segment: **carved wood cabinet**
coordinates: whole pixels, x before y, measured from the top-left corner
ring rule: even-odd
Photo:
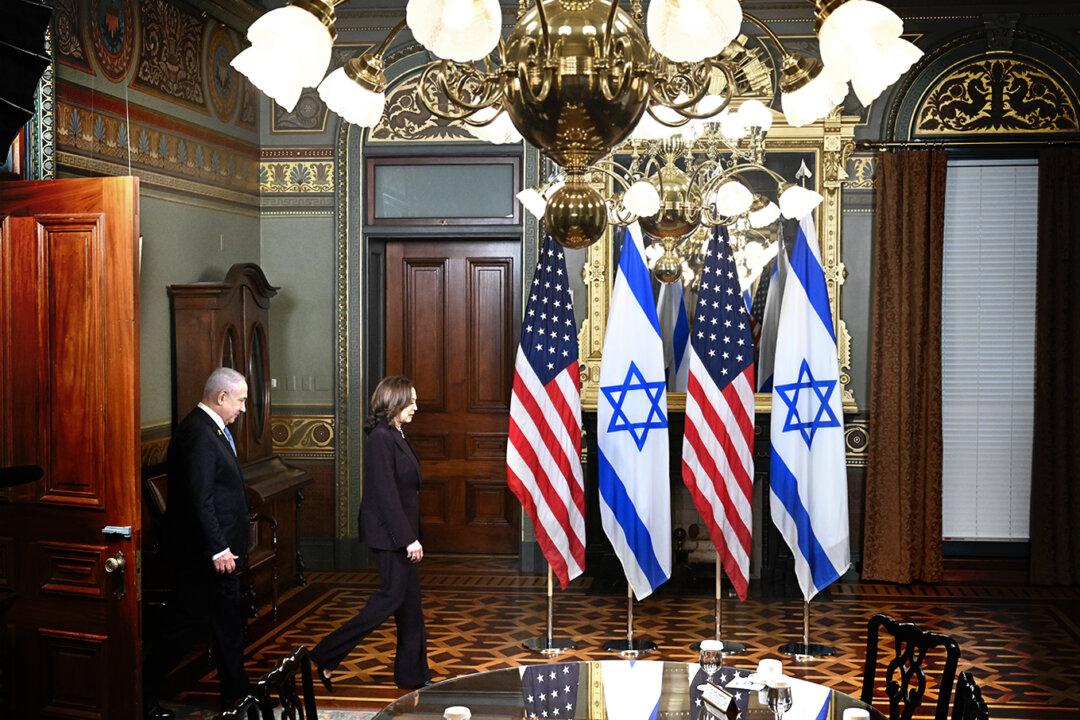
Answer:
[[[274,523],[253,523],[248,568],[259,604],[272,599],[271,586],[276,580],[278,592],[305,582],[303,561],[298,546],[299,513],[303,498],[303,488],[313,480],[307,472],[287,464],[273,453],[270,418],[271,412],[268,331],[269,304],[278,289],[270,284],[257,264],[235,264],[222,282],[201,282],[168,286],[172,315],[173,387],[173,426],[200,401],[206,379],[217,366],[228,366],[244,374],[248,385],[247,411],[230,426],[243,470],[251,512],[273,519]],[[276,524],[276,548],[272,545],[271,525]]]

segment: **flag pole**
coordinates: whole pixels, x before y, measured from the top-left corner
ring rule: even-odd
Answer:
[[[779,652],[791,656],[798,662],[810,662],[839,654],[833,647],[809,641],[810,631],[809,609],[810,603],[804,600],[803,607],[803,634],[801,643],[787,643],[779,648]]]
[[[553,573],[549,563],[547,571],[547,584],[546,635],[541,637],[534,637],[526,640],[521,644],[525,649],[539,653],[546,657],[553,657],[570,650],[576,649],[576,642],[570,639],[558,637],[554,637],[553,622]]]
[[[635,639],[633,635],[633,603],[634,599],[632,586],[628,582],[627,603],[627,630],[625,639],[607,641],[603,646],[605,651],[614,652],[624,659],[637,659],[657,649],[657,644],[649,640]]]
[[[716,574],[714,606],[715,627],[714,632],[714,639],[722,643],[723,647],[721,653],[725,656],[745,652],[747,646],[743,643],[722,638],[723,599],[722,594],[722,563],[719,553],[717,553],[715,565]],[[700,641],[691,644],[690,649],[696,651],[700,651]]]

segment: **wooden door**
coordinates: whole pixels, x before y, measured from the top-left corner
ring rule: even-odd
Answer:
[[[390,242],[386,249],[386,373],[409,376],[416,386],[419,410],[405,431],[421,459],[423,476],[420,507],[423,539],[427,552],[517,554],[520,529],[520,506],[506,485],[505,458],[510,400],[520,312],[520,243],[516,241],[483,240],[466,242],[428,241]]]
[[[38,482],[0,491],[0,599],[0,671],[0,705],[14,718],[102,718],[127,720],[141,717],[141,639],[138,567],[141,538],[139,499],[138,191],[136,178],[98,178],[35,182],[0,183],[0,466],[33,464],[45,470]],[[123,557],[123,568],[107,561]],[[103,532],[107,525],[128,530]]]

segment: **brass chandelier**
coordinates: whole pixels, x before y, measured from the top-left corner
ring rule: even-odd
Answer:
[[[265,13],[247,31],[252,45],[233,60],[233,66],[286,109],[293,109],[304,87],[316,87],[329,108],[356,125],[375,126],[385,106],[384,52],[407,25],[416,40],[439,58],[425,66],[418,88],[419,99],[433,115],[474,126],[477,136],[516,141],[518,134],[564,170],[562,182],[544,197],[544,224],[553,237],[566,247],[585,247],[600,237],[608,223],[636,216],[660,238],[677,236],[676,213],[657,205],[658,218],[643,213],[656,203],[648,185],[664,196],[681,182],[674,161],[661,165],[653,183],[645,172],[630,173],[622,208],[612,208],[589,182],[589,175],[643,122],[673,128],[732,114],[736,65],[729,45],[737,38],[745,19],[761,27],[781,51],[780,104],[790,125],[806,125],[827,116],[846,96],[849,80],[861,101],[868,104],[916,61],[922,52],[901,37],[903,22],[890,10],[871,0],[814,0],[822,61],[788,52],[764,23],[744,13],[738,0],[651,0],[646,14],[639,0],[630,0],[628,12],[614,0],[522,0],[515,24],[506,38],[501,37],[502,12],[497,0],[408,0],[405,17],[374,50],[367,51],[326,75],[335,34],[335,7],[347,0],[293,0],[291,5]],[[697,191],[700,219],[709,223],[728,217],[719,203],[730,192],[745,198],[734,184],[748,168],[774,175],[757,157],[743,157],[735,164],[716,161],[687,175],[686,191]],[[781,210],[788,185],[776,175]]]

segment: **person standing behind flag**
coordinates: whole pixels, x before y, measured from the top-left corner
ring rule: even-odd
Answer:
[[[742,302],[737,271],[729,243],[714,236],[707,245],[691,341],[682,460],[682,477],[717,549],[724,570],[742,600],[747,596],[752,538],[753,443],[755,414],[753,344],[749,318]]]
[[[541,249],[526,310],[514,372],[507,449],[507,482],[533,523],[538,542],[562,589],[583,572],[585,559],[584,486],[581,464],[581,411],[577,335],[563,249],[548,235]]]
[[[600,511],[602,524],[638,600],[644,599],[671,576],[671,536],[668,427],[663,344],[639,227],[636,223],[623,230],[619,264],[613,287],[601,363],[597,416]]]
[[[827,289],[812,216],[800,220],[788,268],[778,326],[772,399],[770,485],[772,519],[794,554],[796,574],[806,602],[842,575],[850,565],[847,491],[844,434],[837,348]]]

